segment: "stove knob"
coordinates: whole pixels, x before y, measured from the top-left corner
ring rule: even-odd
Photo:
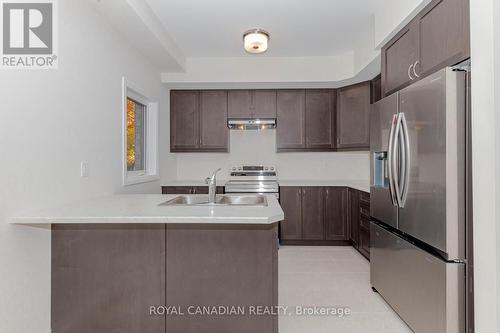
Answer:
[[[265,171],[268,171],[269,169],[269,167],[265,167]]]
[[[236,167],[232,167],[232,170],[235,171],[236,171]]]
[[[242,168],[243,167],[238,167],[238,171],[239,169],[241,172]]]
[[[270,170],[273,171],[276,169],[273,167],[271,167]]]

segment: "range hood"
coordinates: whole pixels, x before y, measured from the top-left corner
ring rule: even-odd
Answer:
[[[267,118],[265,119],[228,119],[228,128],[234,130],[254,130],[275,129],[276,127],[276,119],[272,118]]]

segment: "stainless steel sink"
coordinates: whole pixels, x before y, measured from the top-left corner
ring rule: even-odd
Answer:
[[[176,206],[222,206],[268,206],[267,199],[264,195],[224,195],[216,196],[216,200],[215,203],[209,203],[208,196],[202,195],[180,195],[176,197],[165,202],[159,205]]]

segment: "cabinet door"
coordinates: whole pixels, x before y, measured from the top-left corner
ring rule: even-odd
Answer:
[[[395,91],[398,90],[412,81],[411,77],[414,77],[409,67],[419,59],[418,48],[419,37],[418,30],[418,25],[414,22],[412,22],[404,28],[387,44],[382,49],[382,85],[383,95],[386,96]]]
[[[420,76],[425,76],[449,65],[453,65],[467,59],[470,55],[469,3],[469,0],[435,0],[418,16],[420,37],[420,66],[415,67]]]
[[[348,240],[347,221],[347,188],[339,187],[327,187],[325,190],[325,222],[326,240]]]
[[[359,191],[352,189],[349,189],[348,192],[349,217],[348,217],[350,232],[350,238],[352,242],[354,247],[359,248]]]
[[[227,91],[208,91],[201,91],[200,100],[200,150],[223,151],[228,151],[229,134],[229,130],[227,126]]]
[[[277,93],[277,123],[278,125],[276,130],[277,150],[296,149],[302,149],[306,148],[305,137],[305,90],[279,90]]]
[[[276,90],[256,90],[252,92],[252,101],[251,112],[252,118],[256,118],[260,119],[267,118],[276,118]]]
[[[371,104],[375,103],[381,99],[382,97],[381,77],[379,74],[377,77],[372,80],[371,81]]]
[[[280,203],[284,213],[284,221],[280,222],[281,235],[279,239],[286,240],[301,240],[302,236],[302,207],[301,203],[302,197],[302,191],[300,187],[280,187]]]
[[[306,142],[307,148],[318,149],[330,149],[334,147],[334,135],[333,131],[334,127],[334,112],[333,101],[334,95],[331,90],[306,90]]]
[[[369,149],[370,108],[370,97],[371,93],[370,82],[362,83],[342,88],[338,90],[337,103],[337,148],[355,149]]]
[[[199,91],[171,91],[171,108],[170,112],[171,118],[171,152],[196,150],[199,146]]]
[[[193,187],[189,186],[165,186],[163,187],[162,188],[162,193],[165,194],[193,194],[194,190],[193,191]]]
[[[302,187],[302,240],[325,240],[324,223],[324,189],[321,187]]]
[[[252,94],[251,90],[228,90],[228,118],[251,118]]]

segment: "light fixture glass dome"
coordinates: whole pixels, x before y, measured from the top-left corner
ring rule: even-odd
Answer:
[[[244,40],[244,47],[247,52],[256,54],[265,52],[268,47],[269,33],[261,29],[251,29],[253,30],[246,31],[243,36]]]

